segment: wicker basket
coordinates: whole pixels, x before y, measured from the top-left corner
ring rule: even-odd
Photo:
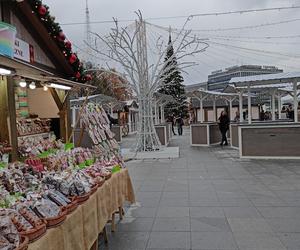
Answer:
[[[94,184],[96,185],[92,186],[90,192],[89,191],[90,195],[91,195],[96,192],[98,188],[98,184]]]
[[[46,221],[45,224],[42,224],[37,227],[33,228],[33,229],[21,232],[20,233],[21,236],[27,237],[30,243],[38,239],[46,233]]]
[[[77,206],[78,208],[78,203],[76,198],[74,197],[72,198],[71,199],[71,203],[69,204],[65,207],[67,211],[67,214],[69,214],[76,210]]]
[[[20,245],[14,250],[27,250],[28,248],[29,241],[28,237],[22,236],[21,237],[21,241]]]
[[[77,199],[77,203],[80,204],[84,203],[85,201],[89,199],[90,193],[91,192],[87,193],[81,196],[77,196],[76,199]]]
[[[112,174],[111,172],[109,175],[105,176],[105,180],[109,180],[111,178]]]
[[[101,178],[103,179],[99,182],[98,183],[98,187],[101,187],[105,182],[105,178]]]
[[[47,228],[50,228],[58,226],[63,223],[63,222],[66,218],[67,213],[67,209],[63,208],[62,209],[58,216],[49,218],[45,218],[45,219],[47,223]]]

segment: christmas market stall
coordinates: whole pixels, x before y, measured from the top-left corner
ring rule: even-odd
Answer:
[[[0,8],[0,155],[0,249],[73,249],[97,249],[99,234],[104,231],[107,222],[111,221],[113,231],[115,214],[117,211],[122,219],[123,213],[122,205],[125,201],[134,202],[134,192],[128,172],[119,153],[119,147],[110,130],[108,117],[100,105],[90,104],[86,106],[82,113],[88,132],[94,143],[94,147],[90,149],[74,146],[70,118],[70,93],[81,88],[93,88],[86,83],[91,77],[84,74],[84,70],[76,54],[72,52],[72,45],[63,33],[60,27],[50,15],[48,7],[38,0],[26,1],[0,1]]]

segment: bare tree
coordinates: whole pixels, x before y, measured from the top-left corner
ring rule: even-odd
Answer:
[[[96,33],[92,33],[95,38],[95,45],[90,47],[97,53],[105,56],[121,65],[128,80],[128,86],[131,87],[138,97],[139,107],[139,117],[138,140],[135,148],[136,152],[159,150],[161,145],[158,138],[154,127],[152,106],[153,95],[168,77],[172,74],[174,70],[179,70],[184,71],[185,68],[195,65],[195,63],[186,61],[186,58],[193,56],[198,53],[205,50],[208,46],[194,36],[191,36],[191,31],[185,30],[185,25],[189,20],[188,18],[181,30],[177,33],[173,42],[176,46],[173,57],[164,62],[164,57],[168,48],[165,42],[159,37],[156,42],[155,47],[157,53],[156,63],[148,65],[147,50],[146,23],[142,17],[141,12],[136,12],[138,18],[135,23],[135,28],[132,34],[129,26],[122,29],[114,18],[115,25],[108,36],[103,37]],[[99,50],[99,43],[103,43],[107,47],[107,51]],[[178,62],[176,66],[173,65],[174,57],[177,57]]]

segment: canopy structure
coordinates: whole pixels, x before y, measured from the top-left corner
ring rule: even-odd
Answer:
[[[89,88],[97,88],[94,86],[77,82],[66,79],[56,75],[48,70],[43,69],[17,59],[13,58],[9,58],[6,56],[0,55],[0,66],[4,66],[4,68],[12,69],[12,74],[17,76],[21,76],[27,78],[38,81],[45,82],[62,84],[70,87]]]
[[[200,120],[201,124],[204,120],[203,103],[204,100],[212,100],[213,102],[213,113],[214,115],[213,118],[215,122],[217,120],[216,113],[216,100],[219,99],[224,99],[229,102],[229,106],[230,112],[232,111],[232,102],[237,99],[240,95],[239,93],[227,93],[223,92],[211,91],[199,89],[199,90],[194,91],[190,92],[187,93],[187,96],[193,98],[197,98],[200,102]],[[231,114],[230,113],[230,118],[231,116]]]
[[[93,95],[85,97],[81,97],[77,99],[70,100],[71,106],[76,106],[80,105],[85,102],[86,98],[88,102],[93,102],[98,103],[102,105],[104,104],[119,103],[117,102],[119,101],[114,98],[113,97],[101,94],[96,94],[98,95]]]
[[[272,119],[275,120],[275,92],[280,93],[289,94],[293,96],[294,110],[294,122],[298,122],[298,94],[299,96],[298,90],[300,87],[298,83],[300,80],[300,72],[291,72],[287,73],[269,74],[243,77],[236,77],[231,79],[229,83],[231,84],[242,93],[248,91],[248,110],[251,111],[251,94],[254,90],[265,91],[269,91],[272,96]],[[251,124],[252,122],[251,116],[251,112],[248,112],[248,123]],[[278,110],[281,111],[281,105],[279,100]],[[280,96],[278,100],[282,97]]]
[[[176,101],[171,95],[167,95],[162,93],[155,92],[153,96],[154,100],[154,106],[155,120],[155,124],[163,123],[164,119],[164,108],[167,104],[172,102],[176,102]],[[160,115],[161,119],[159,119],[159,112],[160,110]]]

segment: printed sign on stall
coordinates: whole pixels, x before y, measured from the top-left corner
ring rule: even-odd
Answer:
[[[24,61],[32,63],[34,60],[34,53],[33,46],[24,41],[20,39],[16,38],[15,40],[14,57]]]
[[[0,22],[0,55],[8,56],[9,57],[13,57],[14,51],[14,45],[16,32],[16,28],[13,26],[9,24],[2,22]]]

